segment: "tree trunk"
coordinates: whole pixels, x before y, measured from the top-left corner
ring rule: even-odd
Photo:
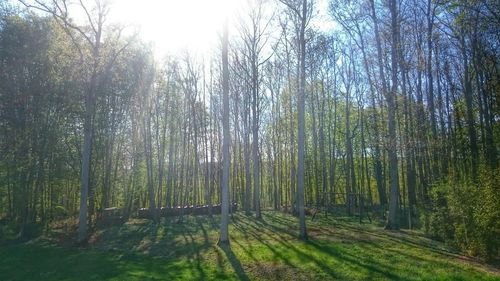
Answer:
[[[388,106],[388,123],[389,139],[388,150],[390,165],[390,184],[391,188],[390,192],[389,211],[388,221],[385,228],[395,230],[399,228],[398,217],[399,178],[398,173],[398,165],[396,140],[396,107],[397,75],[397,56],[398,20],[396,0],[390,0],[391,28],[391,35],[392,39],[391,50],[392,85],[392,88],[390,92],[386,94],[386,99]]]
[[[223,130],[223,145],[222,149],[223,153],[222,177],[221,190],[221,220],[219,244],[228,244],[229,242],[228,230],[229,216],[229,183],[230,161],[229,157],[230,155],[229,147],[230,143],[229,120],[229,80],[228,57],[228,20],[226,19],[223,30],[222,45],[222,72],[223,110],[222,114]]]
[[[302,13],[301,18],[299,39],[300,49],[300,80],[298,96],[298,159],[297,182],[297,204],[299,216],[300,238],[307,240],[307,234],[305,221],[304,190],[305,160],[305,87],[306,83],[305,62],[306,47],[305,38],[305,33],[307,17],[307,0],[302,0]]]

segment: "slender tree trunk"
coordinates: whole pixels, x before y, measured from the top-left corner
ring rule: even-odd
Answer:
[[[254,205],[256,213],[256,218],[261,219],[260,194],[260,169],[259,152],[258,119],[258,100],[259,96],[258,85],[258,69],[257,62],[253,60],[252,71],[252,128],[253,144],[252,148],[253,164],[254,191]]]
[[[297,204],[299,216],[300,237],[303,239],[307,239],[307,235],[305,219],[304,193],[305,157],[305,88],[306,84],[305,59],[306,50],[305,33],[307,17],[307,0],[302,0],[302,12],[299,39],[300,49],[300,80],[298,96],[298,159],[297,182]]]
[[[80,193],[79,225],[78,230],[78,243],[84,243],[87,238],[87,231],[88,227],[87,225],[88,207],[87,203],[88,199],[89,184],[90,176],[91,154],[92,146],[92,118],[94,110],[94,89],[97,78],[96,70],[94,70],[90,84],[90,89],[86,96],[85,103],[84,133],[84,138],[82,154],[81,180]]]
[[[391,188],[390,195],[388,220],[386,226],[387,229],[399,229],[398,216],[398,208],[399,186],[398,165],[396,140],[396,105],[395,103],[397,87],[397,63],[398,25],[398,18],[396,0],[390,0],[391,28],[391,35],[392,39],[391,50],[392,85],[392,88],[390,92],[386,94],[386,99],[388,106],[388,122],[389,140],[388,150],[390,165],[390,182]]]
[[[221,203],[222,201],[221,210],[221,220],[220,231],[219,244],[228,244],[229,242],[228,230],[229,216],[229,183],[230,161],[229,157],[230,153],[229,147],[230,143],[229,120],[229,80],[228,57],[228,22],[227,18],[224,24],[222,43],[222,69],[223,107],[222,119],[223,125],[223,145],[222,149],[223,153],[223,167],[221,189]]]
[[[377,58],[378,60],[379,76],[382,86],[382,94],[387,96],[387,87],[383,64],[382,49],[379,34],[378,21],[375,9],[375,5],[374,0],[370,0],[371,14],[374,25],[374,33],[376,40]],[[385,184],[383,178],[383,167],[381,159],[381,154],[380,149],[378,144],[375,145],[374,158],[375,158],[374,163],[375,175],[376,177],[380,203],[385,211],[385,206],[387,202],[385,190]],[[375,123],[374,136],[376,143],[378,142],[378,124],[374,118]],[[372,103],[375,110],[375,100],[372,96]]]
[[[465,35],[461,35],[461,46],[464,76],[464,92],[466,107],[466,119],[468,131],[470,153],[471,157],[471,164],[472,176],[475,181],[477,178],[478,156],[478,151],[477,138],[476,134],[473,104],[473,98],[471,82],[469,71],[469,61],[465,44]]]
[[[151,138],[152,140],[151,129],[151,121],[150,123],[151,115],[149,96],[149,92],[146,95],[145,107],[143,128],[143,132],[144,140],[143,138],[144,146],[144,152],[146,163],[147,179],[149,206],[150,215],[154,222],[158,222],[157,210],[156,205],[154,188],[153,165],[153,160]]]

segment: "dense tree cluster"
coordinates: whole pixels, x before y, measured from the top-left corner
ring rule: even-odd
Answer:
[[[305,209],[312,208],[326,212],[344,210],[351,216],[386,218],[389,229],[422,227],[439,237],[477,254],[498,255],[500,230],[498,145],[500,141],[499,5],[497,1],[427,0],[373,0],[353,1],[331,0],[328,7],[335,28],[326,32],[317,25],[315,3],[309,0],[250,1],[239,14],[239,21],[225,38],[229,42],[210,56],[186,54],[157,59],[148,45],[119,25],[108,24],[106,17],[110,8],[100,1],[96,7],[79,6],[88,18],[84,24],[76,25],[62,0],[46,4],[42,1],[24,2],[17,8],[6,5],[0,6],[0,218],[5,218],[25,237],[38,226],[50,227],[50,223],[61,218],[80,218],[80,241],[87,239],[87,225],[93,226],[108,207],[119,207],[127,217],[135,214],[139,208],[149,208],[153,220],[157,220],[162,207],[217,204],[221,202],[221,181],[228,176],[229,201],[240,204],[245,212],[260,217],[261,209],[270,208],[294,213],[301,217],[301,237],[306,238]],[[229,157],[223,157],[223,139],[227,141]],[[224,87],[228,89],[226,105],[223,98]]]

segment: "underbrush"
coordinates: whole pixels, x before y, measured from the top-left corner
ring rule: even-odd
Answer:
[[[458,248],[470,255],[477,256],[490,260],[499,259],[500,241],[500,169],[492,170],[483,169],[477,182],[465,181],[460,182],[449,180],[448,182],[435,186],[431,193],[431,211],[425,215],[425,231],[434,237],[443,241],[448,244]]]

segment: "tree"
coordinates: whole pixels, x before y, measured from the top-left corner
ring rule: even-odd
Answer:
[[[385,96],[388,108],[388,150],[390,165],[390,189],[389,212],[386,228],[389,229],[399,229],[398,215],[399,197],[399,179],[398,170],[397,147],[396,124],[396,92],[398,87],[397,80],[398,50],[398,16],[396,2],[395,0],[390,0],[389,5],[391,20],[391,79],[392,84],[391,91],[387,93]]]
[[[222,88],[223,110],[222,114],[223,132],[223,140],[222,149],[223,153],[222,158],[223,161],[222,166],[221,199],[221,218],[220,231],[219,244],[228,244],[229,242],[228,230],[229,216],[229,188],[230,156],[229,147],[230,143],[229,120],[229,84],[228,39],[228,20],[226,19],[224,23],[222,39]]]
[[[298,158],[297,181],[297,207],[299,215],[299,220],[300,232],[299,236],[303,239],[307,239],[307,234],[305,220],[305,197],[304,193],[305,187],[305,98],[306,76],[306,40],[305,35],[307,26],[311,17],[312,3],[306,0],[300,1],[289,1],[279,0],[287,6],[297,19],[298,33],[299,67],[300,72],[299,77],[298,104]]]
[[[260,193],[260,185],[261,181],[260,170],[259,137],[260,94],[261,67],[269,58],[262,60],[261,56],[262,50],[266,45],[267,41],[265,34],[270,23],[270,19],[262,26],[264,8],[263,4],[263,0],[260,0],[249,5],[248,23],[242,22],[242,35],[245,48],[243,54],[248,61],[250,70],[248,71],[251,91],[252,131],[252,136],[253,140],[252,149],[253,169],[254,199],[255,209],[257,218],[261,218]],[[247,197],[249,195],[247,191]]]
[[[83,242],[87,240],[88,199],[90,175],[91,171],[91,159],[93,136],[93,117],[95,113],[96,93],[99,84],[103,76],[103,71],[112,67],[117,57],[125,48],[128,44],[117,49],[113,53],[111,57],[103,58],[102,49],[102,41],[106,19],[109,9],[105,1],[97,1],[93,9],[88,8],[84,3],[80,1],[79,7],[86,17],[89,29],[77,25],[72,22],[68,10],[68,3],[64,0],[53,1],[51,5],[41,0],[35,0],[33,5],[23,0],[19,1],[27,7],[36,9],[50,14],[64,29],[71,38],[76,47],[79,51],[82,58],[87,48],[91,54],[87,61],[90,68],[90,77],[86,86],[82,152],[81,177],[78,241]],[[117,39],[120,38],[121,30],[117,30]],[[82,41],[75,37],[81,35]],[[95,11],[94,15],[90,11]]]

